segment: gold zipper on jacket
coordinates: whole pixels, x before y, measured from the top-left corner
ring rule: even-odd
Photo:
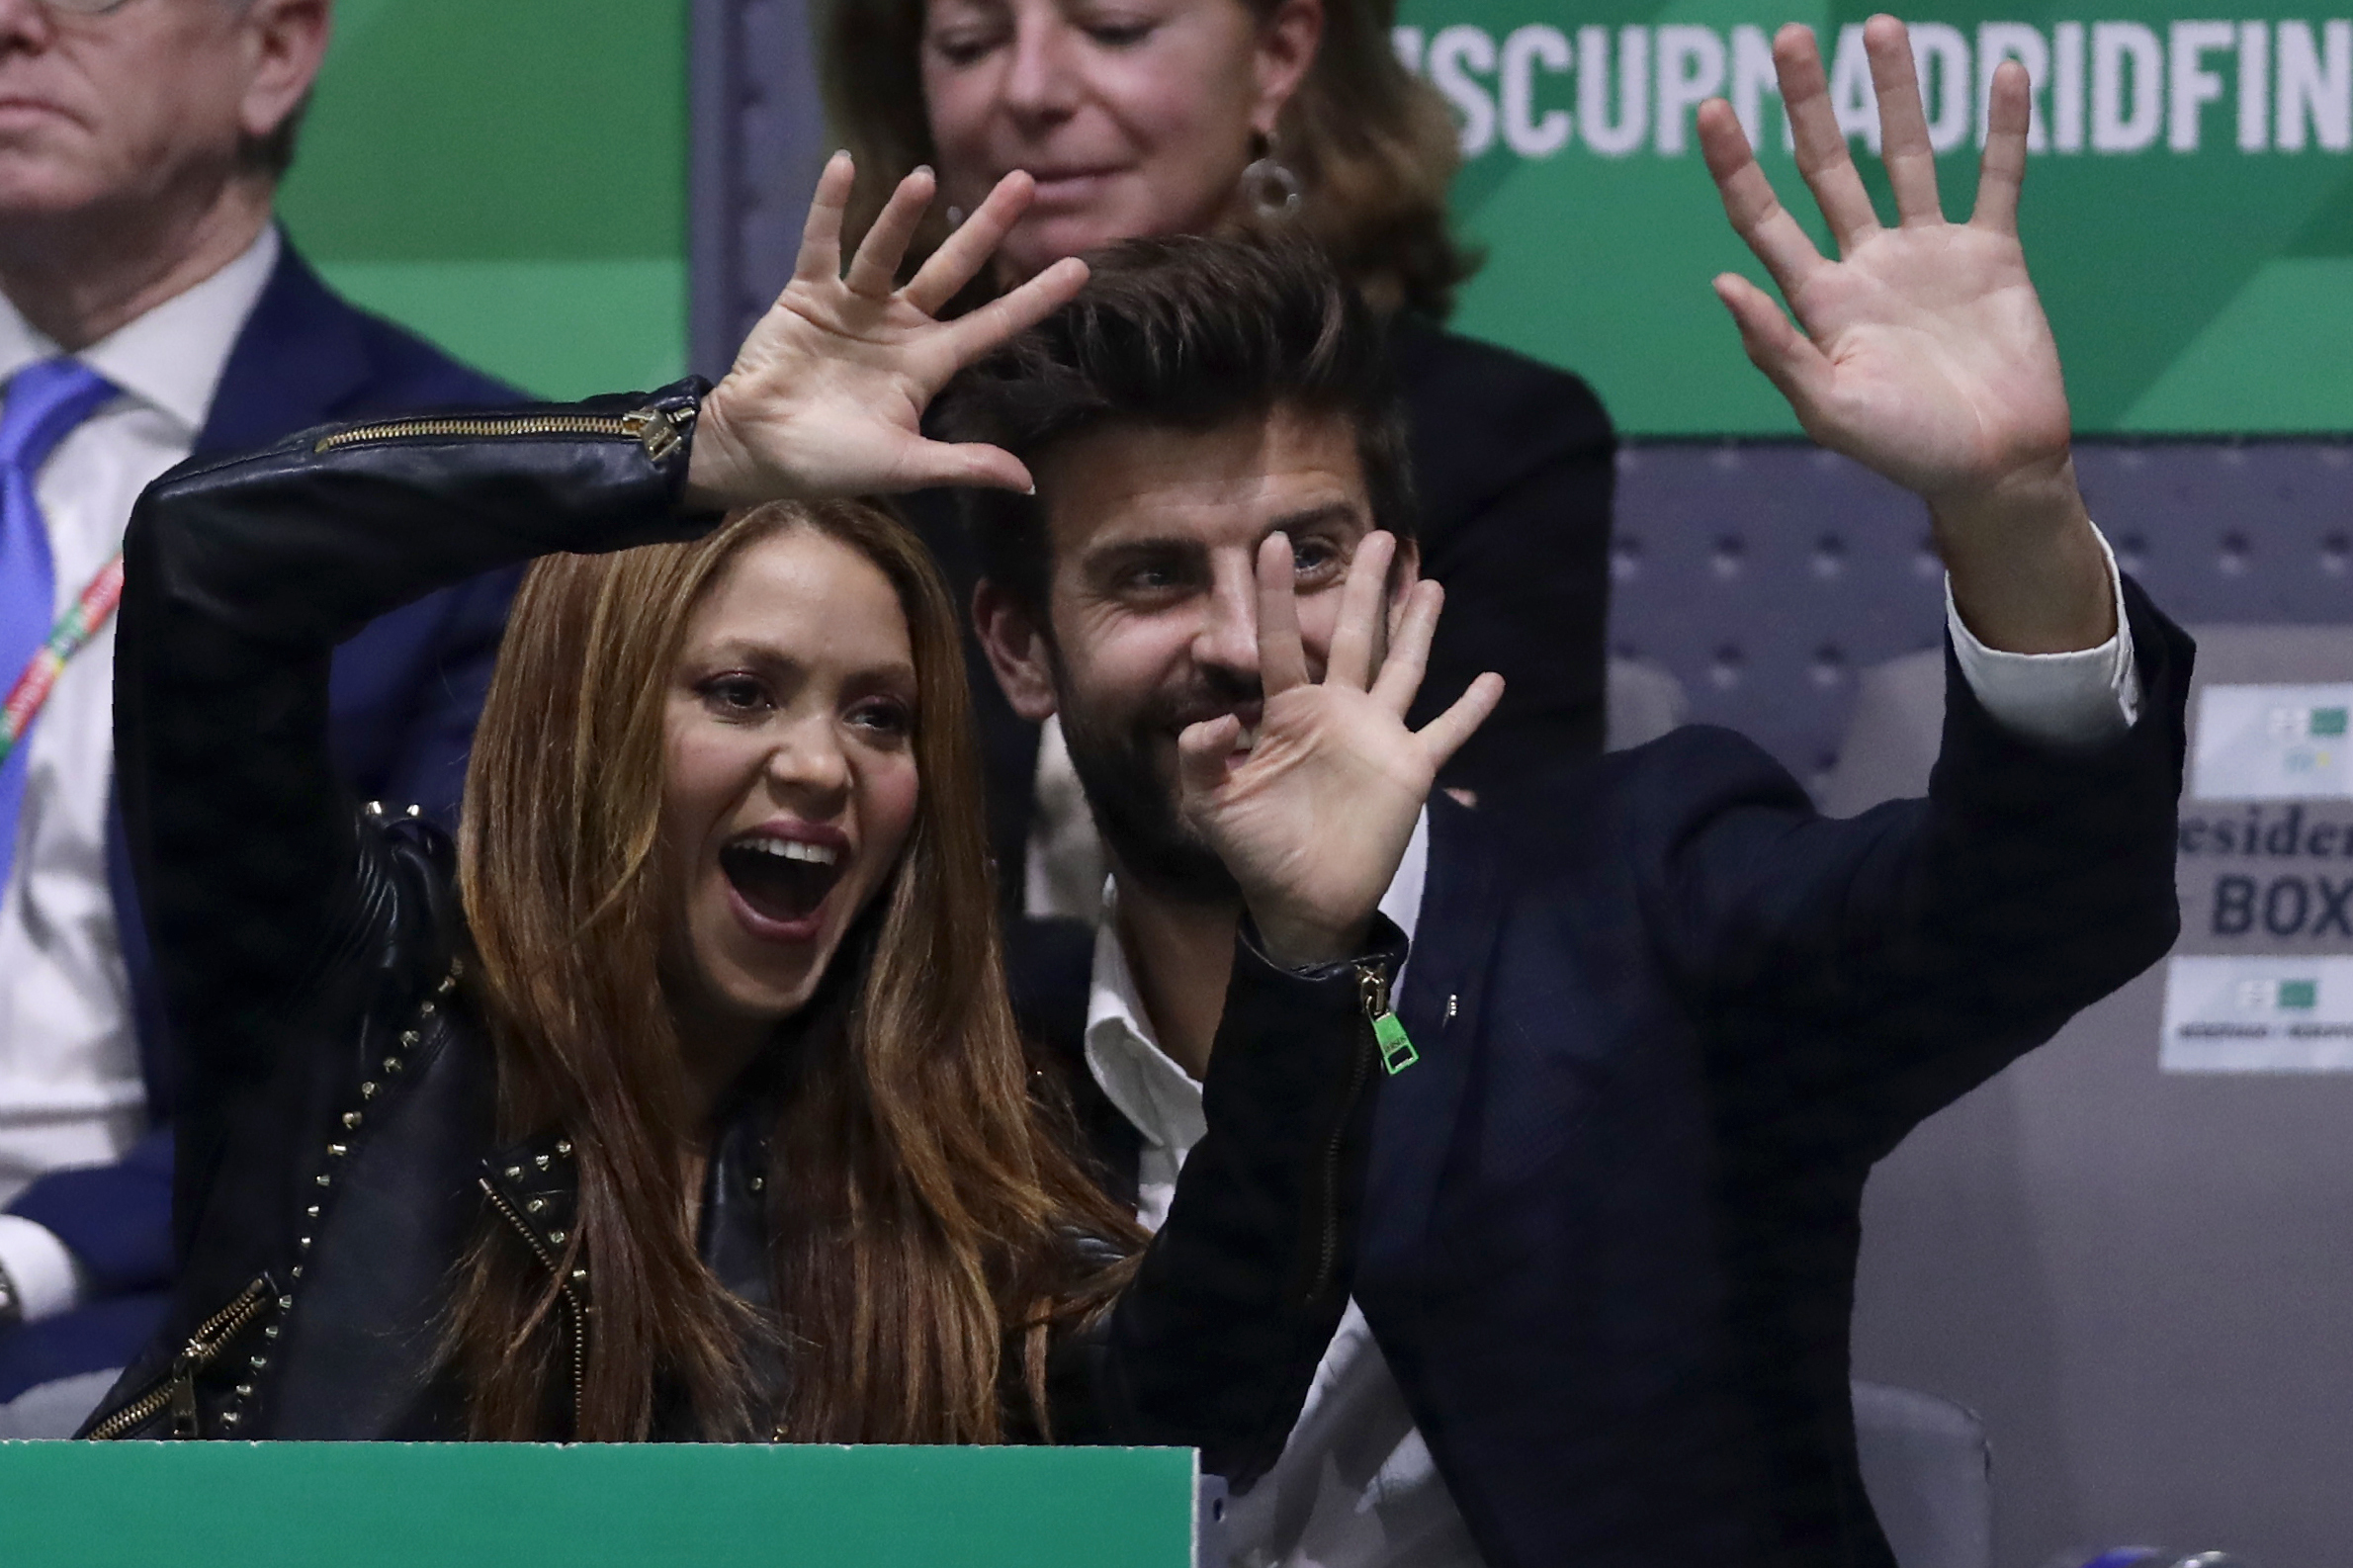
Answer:
[[[584,1395],[586,1335],[585,1310],[570,1282],[560,1278],[560,1287],[572,1326],[572,1378],[574,1398],[573,1413],[576,1430]],[[479,1183],[495,1208],[524,1239],[545,1266],[554,1274],[559,1271],[559,1260],[551,1255],[531,1227],[487,1177],[480,1177]]]
[[[266,1275],[251,1282],[227,1305],[203,1322],[175,1359],[171,1374],[90,1431],[92,1440],[117,1440],[168,1410],[172,1410],[174,1437],[199,1437],[194,1379],[270,1305],[273,1288]]]
[[[668,456],[683,439],[691,417],[674,416],[660,407],[651,405],[616,416],[573,414],[424,416],[385,421],[343,429],[317,439],[313,453],[323,453],[345,447],[408,438],[491,438],[532,435],[573,435],[618,437],[641,441],[649,458],[656,462]]]

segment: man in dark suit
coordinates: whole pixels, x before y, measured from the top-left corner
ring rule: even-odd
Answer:
[[[330,294],[273,225],[270,208],[329,29],[329,0],[0,0],[0,473],[10,499],[0,557],[0,684],[12,683],[61,608],[100,583],[139,487],[178,460],[246,449],[327,420],[509,398],[508,391]],[[173,1269],[171,1086],[163,1023],[112,795],[108,713],[112,630],[103,622],[70,655],[0,776],[0,834],[11,847],[0,917],[0,1406],[27,1389],[114,1367],[152,1331]],[[336,654],[331,724],[339,755],[357,791],[449,820],[514,581],[507,573],[435,595],[371,626]]]
[[[1380,635],[1413,650],[1436,588],[1417,581],[1403,441],[1360,308],[1312,256],[1193,239],[1104,257],[1078,301],[966,375],[944,415],[955,436],[1002,445],[1030,467],[1037,494],[974,494],[980,631],[1002,687],[1025,717],[1058,714],[1114,868],[1095,930],[1029,933],[1020,984],[1030,1024],[1059,1056],[1106,1175],[1157,1224],[1203,1119],[1199,1088],[1220,1012],[1241,906],[1206,842],[1287,826],[1344,794],[1357,805],[1319,820],[1333,843],[1380,843],[1384,912],[1413,941],[1396,995],[1368,978],[1363,1001],[1380,1089],[1352,1303],[1275,1469],[1228,1509],[1238,1561],[1349,1568],[1725,1568],[1892,1562],[1861,1486],[1848,1385],[1847,1329],[1866,1174],[1909,1129],[2164,953],[2176,925],[2172,844],[2191,647],[2117,570],[2075,488],[2060,369],[2015,235],[2029,110],[2024,71],[1998,72],[1976,216],[1947,223],[1904,29],[1884,16],[1866,29],[1900,225],[1882,228],[1847,152],[1810,34],[1792,27],[1776,44],[1799,162],[1841,249],[1826,261],[1775,198],[1724,102],[1702,108],[1699,132],[1728,213],[1799,317],[1729,274],[1716,285],[1750,351],[1815,436],[1923,495],[1950,571],[1950,724],[1930,798],[1829,822],[1780,766],[1731,733],[1694,729],[1571,771],[1396,814],[1364,809],[1368,780],[1423,801],[1459,722],[1404,723],[1420,668],[1381,668]],[[1482,675],[1464,706],[1492,706],[1496,677]]]

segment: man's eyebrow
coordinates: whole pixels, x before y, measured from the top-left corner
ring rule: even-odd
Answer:
[[[1085,551],[1082,559],[1091,561],[1141,554],[1176,553],[1201,549],[1200,541],[1184,535],[1141,534],[1095,541]]]
[[[1267,525],[1266,533],[1282,532],[1288,534],[1333,521],[1355,521],[1359,509],[1352,501],[1335,500],[1278,516]]]
[[[1140,532],[1135,535],[1090,541],[1080,558],[1089,562],[1118,559],[1143,554],[1178,554],[1203,550],[1201,539],[1186,533],[1165,534]],[[1361,509],[1354,501],[1339,499],[1314,504],[1280,515],[1266,523],[1260,538],[1275,532],[1295,533],[1330,522],[1351,522],[1360,517]]]

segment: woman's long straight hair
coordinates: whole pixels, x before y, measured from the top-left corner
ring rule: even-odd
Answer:
[[[991,1442],[1004,1436],[1005,1387],[1026,1387],[1024,1424],[1045,1428],[1043,1353],[1048,1323],[1081,1317],[1110,1299],[1124,1270],[1086,1263],[1090,1237],[1132,1254],[1141,1233],[1084,1175],[1028,1072],[1005,992],[960,640],[952,604],[922,546],[902,525],[866,505],[771,503],[740,515],[703,540],[537,562],[518,595],[472,754],[461,838],[461,891],[478,959],[469,986],[496,1049],[500,1139],[564,1132],[573,1147],[579,1186],[577,1217],[553,1272],[488,1212],[463,1264],[449,1338],[475,1437],[642,1440],[683,1401],[698,1436],[828,1441]],[[742,549],[787,529],[809,529],[856,550],[890,579],[907,619],[916,677],[917,813],[895,873],[853,929],[789,1048],[766,1183],[778,1314],[764,1322],[728,1292],[700,1260],[690,1233],[689,1158],[704,1130],[688,1126],[679,1028],[664,996],[660,956],[676,902],[659,835],[665,696],[691,612]],[[791,1368],[782,1410],[754,1408],[749,1367],[769,1335]],[[589,1299],[584,1369],[574,1407],[561,1283],[570,1277]],[[1022,1344],[1019,1380],[1004,1377],[1007,1340]]]

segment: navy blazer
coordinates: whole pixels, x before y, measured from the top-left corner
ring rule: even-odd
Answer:
[[[0,1402],[43,1380],[120,1365],[148,1336],[159,1318],[174,1265],[170,1055],[159,996],[117,811],[111,818],[109,872],[140,1043],[152,1130],[119,1165],[55,1173],[34,1183],[9,1207],[60,1236],[98,1286],[94,1302],[78,1311],[0,1335]],[[423,408],[517,401],[522,394],[456,362],[427,342],[335,297],[288,242],[232,349],[193,456],[203,458],[263,446],[311,425]],[[418,806],[445,823],[454,823],[468,749],[520,570],[510,569],[443,590],[375,622],[336,652],[330,692],[332,744],[349,781],[363,797]]]
[[[1489,1568],[1894,1567],[1862,1486],[1849,1397],[1849,1325],[1866,1176],[1911,1129],[2162,956],[2177,929],[2173,843],[2192,644],[2127,584],[2145,705],[2130,735],[2089,754],[2052,754],[1995,726],[1953,668],[1944,745],[1929,795],[1841,822],[1820,818],[1785,769],[1733,733],[1696,727],[1466,809],[1433,797],[1429,874],[1399,1009],[1422,1059],[1386,1083],[1377,1113],[1355,1295]],[[1019,994],[1029,1023],[1074,1063],[1087,993],[1081,946],[1069,931],[1026,954]],[[1072,1090],[1108,1171],[1132,1184],[1135,1139],[1078,1066]]]

